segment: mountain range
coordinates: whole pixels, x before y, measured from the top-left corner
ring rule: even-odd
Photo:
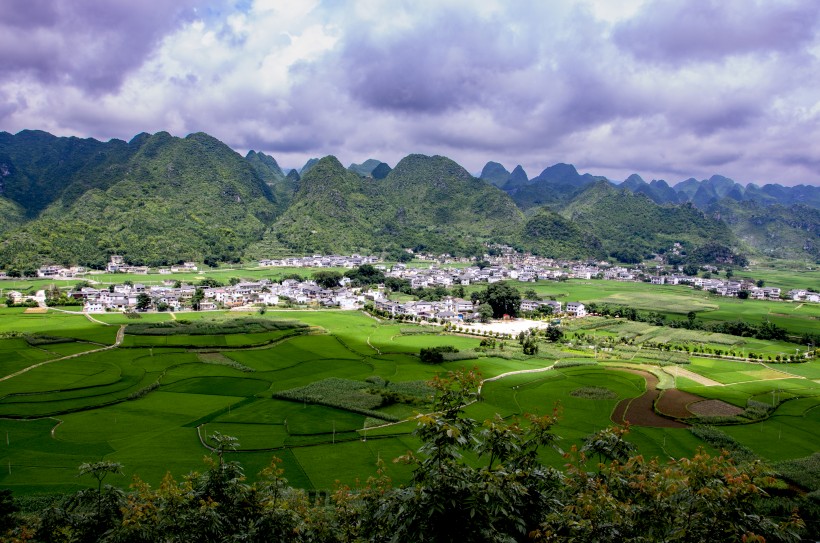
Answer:
[[[101,267],[111,254],[122,254],[128,263],[160,266],[191,259],[212,264],[288,254],[365,252],[397,256],[406,248],[469,255],[483,255],[486,243],[502,243],[547,256],[567,258],[614,258],[631,263],[680,243],[687,250],[716,244],[729,249],[790,258],[818,258],[818,187],[743,186],[718,176],[702,181],[688,180],[671,187],[661,180],[647,183],[635,174],[617,186],[601,176],[579,174],[572,164],[555,164],[530,180],[520,165],[509,172],[499,163],[489,162],[478,179],[452,160],[441,156],[409,155],[393,167],[375,158],[345,168],[334,156],[310,160],[301,170],[284,171],[273,156],[252,150],[243,157],[218,140],[200,132],[180,139],[164,132],[137,135],[128,142],[59,137],[41,131],[23,131],[17,134],[0,133],[0,267],[24,269],[51,263]]]

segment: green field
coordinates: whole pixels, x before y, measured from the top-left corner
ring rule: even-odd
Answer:
[[[331,489],[337,480],[350,485],[374,475],[377,462],[385,459],[388,474],[398,482],[408,481],[409,467],[390,460],[418,447],[411,422],[384,423],[423,412],[427,406],[400,395],[367,405],[375,412],[356,411],[343,395],[317,403],[275,397],[278,393],[333,379],[360,384],[377,396],[393,382],[398,390],[448,371],[474,367],[486,378],[523,370],[544,370],[560,360],[564,367],[507,376],[484,384],[480,400],[466,408],[467,415],[481,421],[499,414],[506,418],[558,412],[558,449],[566,451],[590,433],[612,425],[611,414],[619,401],[641,396],[647,387],[644,378],[619,367],[646,368],[662,378],[660,388],[674,387],[745,408],[749,401],[776,403],[774,414],[763,422],[727,427],[726,432],[768,461],[797,458],[820,450],[815,436],[820,434],[820,363],[762,364],[663,352],[643,346],[656,343],[700,345],[765,353],[792,353],[801,346],[620,321],[588,319],[564,323],[573,345],[540,344],[541,354],[524,357],[516,341],[508,341],[504,351],[478,352],[480,338],[445,333],[438,327],[380,321],[357,311],[268,311],[265,315],[233,313],[184,313],[176,317],[203,326],[243,317],[296,320],[309,326],[296,335],[287,329],[253,333],[141,335],[126,334],[123,346],[111,349],[120,325],[171,322],[170,314],[146,314],[132,320],[114,312],[97,316],[101,324],[74,313],[24,314],[22,309],[0,309],[0,435],[8,440],[0,456],[2,485],[19,493],[63,492],[88,483],[75,477],[78,464],[103,458],[123,463],[125,473],[109,481],[126,487],[134,473],[154,485],[169,471],[178,478],[200,466],[214,431],[239,438],[240,451],[233,453],[251,475],[268,465],[273,454],[281,459],[290,483],[308,489]],[[776,317],[788,320],[791,329],[810,328],[819,316],[816,306],[720,299],[687,288],[601,281],[538,282],[534,289],[563,301],[603,301],[676,314],[697,311],[699,318],[724,314],[751,320]],[[634,426],[628,437],[644,455],[666,458],[692,454],[703,443],[686,429]],[[684,367],[718,384],[711,387],[664,373],[655,365],[681,359],[690,363]],[[422,364],[418,356],[420,348],[449,345],[458,349],[458,359],[437,365]],[[220,271],[217,277],[267,277],[285,270]],[[66,342],[29,345],[24,334],[41,334],[65,338]],[[543,451],[542,461],[559,468],[566,462],[557,450]],[[591,399],[575,393],[591,388],[606,389],[606,399]],[[609,350],[590,348],[604,341],[626,341]]]

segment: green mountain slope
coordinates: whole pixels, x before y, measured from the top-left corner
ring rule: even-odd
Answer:
[[[278,215],[285,211],[289,205],[298,187],[298,179],[284,173],[274,158],[264,153],[250,150],[245,158],[254,169],[258,176],[267,184],[270,189],[276,204],[276,210]]]
[[[383,180],[365,179],[343,167],[335,157],[324,157],[302,177],[299,189],[290,207],[276,222],[260,244],[254,246],[250,254],[260,256],[265,247],[284,247],[296,253],[325,252],[380,252],[406,247],[442,252],[477,252],[482,241],[516,241],[523,223],[523,215],[505,193],[473,177],[460,166],[447,158],[412,155],[402,160]]]
[[[581,259],[586,258],[600,258],[605,255],[600,241],[596,237],[560,215],[545,208],[540,208],[528,218],[524,226],[521,238],[523,248],[541,256],[555,258]]]
[[[599,239],[605,251],[614,257],[627,262],[639,261],[644,255],[669,247],[673,242],[680,242],[689,247],[697,247],[709,242],[732,246],[735,237],[725,223],[710,217],[688,204],[679,206],[669,205],[659,206],[643,195],[635,195],[625,189],[618,189],[605,182],[598,182],[577,196],[561,212],[564,217],[570,219],[581,228]]]
[[[0,131],[0,171],[2,175],[2,186],[0,195],[15,201],[24,208],[28,217],[34,217],[58,198],[62,197],[67,202],[73,202],[90,188],[107,188],[119,176],[125,174],[124,166],[139,148],[143,135],[137,136],[129,144],[119,139],[107,142],[73,137],[57,137],[45,132],[25,130],[15,135]]]
[[[6,198],[0,197],[0,235],[14,228],[19,226],[24,222],[25,210],[15,202]]]
[[[328,156],[315,163],[299,182],[299,187],[290,206],[266,234],[261,248],[274,242],[286,247],[297,254],[314,253],[348,253],[369,250],[377,245],[375,239],[378,226],[378,216],[384,207],[372,192],[372,181],[366,181],[357,174],[347,169],[334,157]],[[265,256],[259,246],[251,250],[256,257]]]
[[[522,213],[508,195],[499,189],[470,175],[464,168],[446,157],[414,154],[402,159],[378,187],[385,199],[392,204],[384,216],[384,223],[388,231],[396,231],[394,241],[404,247],[420,246],[429,250],[447,252],[476,248],[482,241],[512,241],[518,236],[524,220]]]
[[[820,210],[803,205],[794,205],[787,207],[780,205],[767,205],[752,201],[737,202],[730,199],[725,199],[709,207],[709,212],[719,216],[731,229],[740,241],[757,253],[776,258],[795,259],[820,258]]]
[[[9,233],[0,245],[0,264],[7,267],[49,262],[101,266],[112,252],[124,255],[127,261],[136,264],[161,265],[188,259],[213,261],[238,259],[247,243],[259,238],[275,216],[276,208],[269,188],[245,159],[217,140],[205,134],[193,134],[181,140],[161,131],[153,136],[143,135],[134,144],[139,148],[128,160],[109,171],[110,177],[105,185],[82,192],[80,196],[73,197],[73,184],[36,219]]]

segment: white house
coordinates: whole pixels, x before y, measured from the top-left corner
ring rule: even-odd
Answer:
[[[566,305],[566,312],[571,315],[578,317],[584,317],[587,313],[584,304],[579,302],[571,302]]]

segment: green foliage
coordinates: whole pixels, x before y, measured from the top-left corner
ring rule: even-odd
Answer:
[[[304,175],[291,205],[266,234],[264,240],[249,254],[257,254],[265,244],[278,244],[298,253],[323,252],[380,252],[384,247],[395,246],[453,253],[475,252],[485,239],[512,241],[523,221],[522,215],[505,193],[473,178],[462,168],[447,158],[412,155],[405,158],[379,183],[364,179],[343,167],[334,157],[324,157]]]
[[[347,271],[344,276],[350,279],[354,283],[358,285],[369,285],[381,283],[385,281],[384,273],[369,264],[365,264]]]
[[[758,458],[752,450],[736,441],[733,437],[712,426],[700,425],[695,425],[690,428],[692,434],[703,440],[716,449],[728,451],[731,456],[738,462],[751,462]]]
[[[32,346],[52,345],[57,344],[75,342],[76,338],[69,338],[38,333],[39,334],[27,334],[23,337],[27,343]]]
[[[258,482],[248,483],[241,465],[230,458],[239,441],[234,437],[216,432],[207,437],[218,460],[206,457],[206,470],[190,473],[179,483],[168,474],[156,489],[136,478],[129,493],[101,485],[107,474],[119,472],[119,465],[106,461],[83,465],[82,470],[99,481],[96,489],[77,492],[57,506],[24,517],[37,532],[19,524],[13,535],[27,534],[43,541],[103,541],[320,541],[351,542],[423,541],[436,542],[589,541],[796,541],[809,534],[795,510],[778,511],[781,502],[763,492],[762,485],[772,485],[765,467],[756,462],[739,464],[726,455],[711,456],[699,450],[694,456],[665,462],[634,455],[624,428],[605,429],[588,436],[580,450],[573,446],[564,456],[565,473],[541,464],[544,450],[556,446],[556,415],[505,420],[498,414],[481,424],[465,414],[465,406],[474,400],[481,378],[474,372],[461,372],[431,381],[435,396],[432,413],[417,416],[413,434],[421,446],[401,458],[412,470],[412,485],[393,487],[381,464],[376,476],[357,489],[341,486],[326,499],[310,501],[304,492],[288,487],[277,458],[261,472]],[[380,389],[387,383],[382,378],[370,378],[367,383]],[[588,455],[598,456],[597,470],[589,472]],[[809,510],[807,502],[795,502],[801,512]]]
[[[163,322],[128,324],[125,333],[131,335],[156,336],[191,335],[210,335],[249,334],[269,331],[299,329],[306,328],[305,324],[293,320],[275,319],[264,319],[248,317],[223,320],[206,320],[188,321],[180,320]]]
[[[774,466],[779,475],[809,491],[816,491],[820,490],[820,451],[807,457],[784,461],[778,463]]]
[[[782,259],[820,259],[820,246],[817,242],[816,224],[820,224],[820,210],[801,204],[787,206],[776,204],[768,205],[752,201],[738,202],[727,198],[709,207],[709,212],[719,214],[722,220],[727,223],[738,238],[742,239],[746,245],[759,254]]]
[[[574,390],[569,394],[572,396],[586,399],[599,400],[608,400],[617,398],[617,394],[611,390],[604,387],[593,386],[589,387],[584,387]]]
[[[501,318],[505,315],[515,317],[518,313],[520,307],[521,299],[520,293],[517,289],[506,282],[501,282],[489,284],[485,289],[477,292],[476,296],[483,303],[489,304],[492,308],[494,318]]]
[[[648,254],[657,252],[670,246],[675,242],[680,242],[689,247],[696,247],[711,243],[730,245],[735,239],[726,224],[709,217],[689,204],[678,206],[669,205],[659,206],[642,194],[634,194],[625,189],[617,189],[604,181],[592,186],[576,197],[560,214],[571,220],[579,227],[599,239],[605,252],[624,262],[639,262]]]
[[[578,225],[556,213],[545,208],[541,208],[526,220],[522,237],[522,245],[534,254],[546,257],[579,259],[584,258],[601,258],[604,254],[601,243],[595,236],[583,230]]]
[[[685,261],[688,265],[702,266],[707,264],[720,265],[736,265],[742,267],[748,265],[748,260],[745,256],[735,253],[731,248],[716,242],[710,242],[699,246],[692,250],[688,251]]]
[[[338,287],[343,276],[341,273],[334,271],[321,271],[313,273],[313,280],[321,287],[327,289]]]
[[[452,346],[438,346],[434,347],[421,348],[419,356],[422,363],[429,364],[439,364],[444,362],[446,353],[459,353],[458,349]]]
[[[397,417],[376,410],[395,403],[418,404],[426,402],[433,391],[421,382],[410,382],[404,383],[392,382],[364,381],[336,378],[328,378],[304,386],[275,393],[273,397],[311,403],[343,409],[383,420],[398,420]]]
[[[237,260],[248,243],[259,238],[274,217],[275,209],[270,191],[246,161],[219,141],[204,134],[193,134],[181,140],[162,133],[135,138],[131,143],[117,142],[103,143],[86,140],[69,152],[66,166],[60,166],[54,151],[71,138],[45,138],[42,157],[21,160],[18,171],[22,177],[7,180],[8,196],[30,205],[30,213],[41,212],[38,218],[8,233],[0,247],[0,265],[8,267],[49,262],[102,267],[110,254],[121,254],[131,264],[165,265],[187,260],[215,262]],[[49,164],[49,158],[54,157],[54,167],[41,168],[38,164]]]

